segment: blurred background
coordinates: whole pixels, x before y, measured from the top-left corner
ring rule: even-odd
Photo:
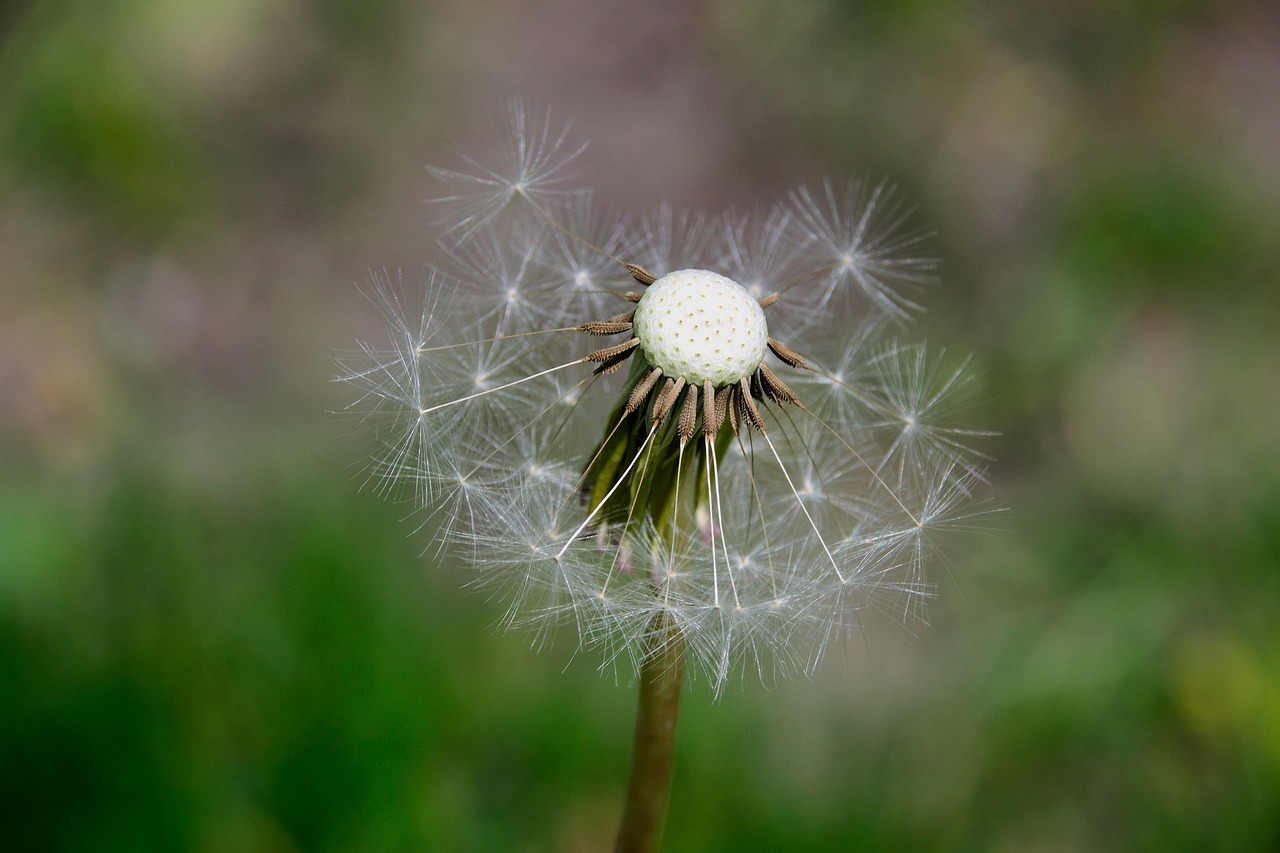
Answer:
[[[465,144],[513,91],[533,96],[591,141],[582,172],[613,206],[642,212],[661,200],[709,210],[770,204],[798,183],[866,175],[900,184],[946,262],[917,331],[955,355],[971,352],[984,387],[965,419],[1002,434],[990,442],[993,503],[1009,508],[949,553],[927,629],[874,621],[811,680],[735,685],[716,703],[700,683],[685,698],[668,850],[1277,850],[1280,835],[1280,7],[1268,2],[1066,0],[1058,4],[903,2],[409,2],[405,0],[49,0],[0,6],[0,847],[15,850],[606,850],[619,813],[634,706],[627,673],[600,675],[567,635],[537,655],[523,637],[494,633],[497,605],[461,589],[462,572],[433,560],[408,508],[361,488],[372,438],[338,416],[350,390],[330,383],[332,353],[378,332],[355,287],[373,266],[417,272],[432,253],[427,165]]]

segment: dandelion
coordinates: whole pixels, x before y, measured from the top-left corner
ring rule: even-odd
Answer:
[[[588,191],[568,184],[568,167],[581,151],[565,129],[515,103],[508,109],[502,148],[494,157],[460,156],[460,166],[431,170],[447,187],[442,200],[447,230],[424,287],[412,294],[402,281],[376,275],[370,292],[392,333],[343,364],[343,378],[361,390],[357,410],[389,412],[374,475],[385,488],[407,484],[434,521],[442,547],[455,549],[474,567],[477,585],[497,590],[505,602],[504,625],[531,628],[540,642],[567,623],[580,645],[600,650],[603,667],[629,661],[640,673],[641,700],[628,802],[618,844],[639,850],[656,841],[668,797],[673,727],[686,666],[719,690],[737,673],[811,672],[868,607],[915,619],[933,590],[922,573],[939,533],[968,525],[982,461],[966,444],[979,435],[948,420],[968,388],[965,367],[949,370],[921,344],[896,343],[933,266],[894,191],[883,183],[801,189],[770,212],[714,218],[662,209],[634,223],[601,212]]]

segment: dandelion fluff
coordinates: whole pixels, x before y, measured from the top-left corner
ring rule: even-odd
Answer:
[[[667,651],[653,626],[663,624],[687,646],[689,660],[716,690],[743,672],[762,678],[816,666],[829,644],[858,629],[860,613],[869,606],[914,620],[933,591],[924,574],[937,534],[973,525],[982,460],[968,445],[982,434],[962,427],[956,416],[970,389],[967,371],[914,344],[882,340],[915,312],[934,263],[920,254],[921,237],[889,185],[860,183],[800,190],[772,210],[714,218],[664,207],[638,220],[610,214],[565,177],[581,148],[563,126],[514,102],[504,117],[504,139],[492,155],[459,155],[460,164],[431,171],[445,185],[446,235],[418,294],[382,273],[368,289],[389,333],[342,362],[343,378],[358,390],[355,407],[381,428],[378,482],[410,484],[445,549],[474,567],[474,582],[504,602],[503,625],[529,630],[539,646],[564,628],[580,645],[598,650],[602,667],[647,664]]]

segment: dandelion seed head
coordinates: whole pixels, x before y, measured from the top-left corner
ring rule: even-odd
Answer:
[[[602,669],[641,661],[654,617],[670,619],[687,641],[691,663],[717,691],[736,675],[813,670],[831,645],[856,630],[867,607],[917,620],[933,592],[924,568],[939,556],[939,537],[978,526],[983,458],[969,447],[985,434],[965,427],[961,405],[973,391],[966,363],[949,364],[942,351],[885,339],[914,312],[933,268],[905,206],[889,185],[860,182],[798,190],[772,209],[714,217],[662,207],[645,218],[603,211],[588,190],[571,184],[568,167],[582,149],[563,125],[514,101],[505,114],[497,146],[430,173],[446,185],[447,230],[420,287],[378,272],[367,290],[388,336],[340,359],[341,378],[357,389],[352,409],[379,431],[372,479],[379,489],[408,494],[440,545],[474,569],[473,582],[505,603],[501,625],[532,631],[537,647],[549,643],[563,625],[579,645],[598,649]]]

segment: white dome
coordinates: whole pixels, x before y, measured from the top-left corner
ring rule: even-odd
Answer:
[[[647,359],[667,376],[684,378],[688,383],[700,385],[708,379],[717,387],[733,383],[756,372],[767,350],[767,322],[759,303],[738,283],[722,275],[705,270],[685,269],[672,272],[658,279],[647,288],[636,309],[632,328]]]

